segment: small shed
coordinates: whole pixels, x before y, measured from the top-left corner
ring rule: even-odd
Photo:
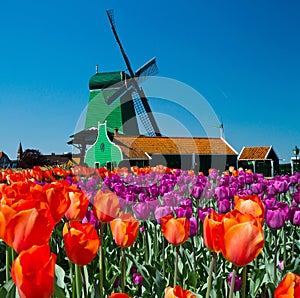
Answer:
[[[237,167],[239,168],[241,167],[245,169],[251,169],[255,173],[261,173],[265,175],[265,176],[269,176],[273,177],[275,173],[279,172],[279,159],[277,155],[272,146],[256,146],[252,147],[243,147],[240,153],[237,158]]]

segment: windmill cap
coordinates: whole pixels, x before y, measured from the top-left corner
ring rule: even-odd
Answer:
[[[89,81],[89,89],[91,90],[108,88],[108,87],[113,85],[123,80],[124,78],[124,72],[122,71],[118,71],[114,72],[107,72],[97,73],[92,76]],[[129,77],[126,73],[126,78],[130,78]]]

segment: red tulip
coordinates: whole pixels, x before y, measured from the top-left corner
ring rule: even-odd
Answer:
[[[300,297],[300,276],[291,272],[289,272],[279,284],[274,293],[274,298],[287,298]]]
[[[83,224],[77,221],[71,221],[69,224],[65,223],[63,230],[63,236],[66,254],[71,262],[82,266],[87,264],[91,262],[95,257],[101,243],[96,230],[91,223],[85,223]]]
[[[132,297],[128,295],[123,293],[115,293],[111,294],[108,298],[130,298]]]
[[[51,236],[55,223],[53,219],[46,203],[30,200],[21,202],[20,204],[16,203],[11,207],[7,205],[0,206],[0,236],[8,245],[12,247],[18,252],[20,252],[29,248],[34,245],[42,245],[47,243]]]
[[[18,290],[18,292],[21,298],[49,298],[53,294],[54,286],[55,265],[56,259],[56,255],[50,252],[50,248],[48,244],[40,246],[33,246],[27,250],[23,250],[14,261],[12,264],[11,272],[12,278]]]
[[[178,218],[174,218],[173,215],[168,215],[166,216],[161,218],[161,229],[164,236],[167,240],[167,241],[175,246],[177,246],[183,243],[188,239],[189,229],[189,220],[185,217]]]
[[[116,194],[110,191],[102,192],[100,189],[95,196],[94,199],[94,206],[93,208],[97,218],[100,222],[104,223],[109,222],[115,218],[116,218],[119,212],[120,208],[119,200]]]
[[[70,196],[71,203],[69,207],[65,213],[65,216],[70,220],[81,220],[85,217],[87,209],[88,209],[89,199],[84,193],[84,192],[78,189],[76,189],[76,186],[72,186],[68,188],[69,198]]]
[[[117,218],[113,220],[110,222],[110,226],[112,231],[113,237],[117,245],[123,247],[128,247],[132,245],[135,241],[137,237],[139,224],[137,220],[131,215],[131,214],[127,213],[126,214],[122,214]]]
[[[214,211],[213,211],[208,215],[207,215],[204,221],[203,226],[203,237],[205,246],[210,250],[211,250],[218,253],[221,252],[222,248],[224,244],[224,233],[223,222],[224,214],[219,214]]]
[[[52,183],[48,183],[43,186],[37,185],[37,184],[33,187],[31,188],[31,192],[35,191],[35,196],[39,192],[43,199],[48,205],[52,216],[55,221],[55,223],[58,223],[64,215],[70,206],[71,202],[67,191],[65,186],[60,182],[54,182]]]

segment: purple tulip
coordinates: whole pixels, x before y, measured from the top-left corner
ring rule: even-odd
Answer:
[[[284,261],[282,260],[280,260],[278,264],[278,268],[281,272],[284,268]]]
[[[149,219],[151,210],[150,212],[149,204],[146,202],[140,202],[133,206],[132,207],[132,208],[137,219],[141,220],[145,220]]]
[[[177,216],[177,217],[181,218],[179,217],[185,217],[189,219],[191,217],[192,213],[192,208],[189,206],[180,205],[182,206],[178,207],[177,207],[174,209]]]
[[[230,196],[230,191],[229,187],[224,186],[220,186],[215,189],[215,195],[218,200],[228,199]]]
[[[116,278],[116,279],[113,284],[114,289],[115,288],[118,288],[120,286],[121,282],[119,278]]]
[[[254,178],[253,173],[246,173],[245,176],[245,180],[246,184],[252,184],[254,182]]]
[[[225,214],[226,213],[230,211],[232,207],[232,202],[228,199],[224,199],[222,200],[218,200],[217,206],[218,204],[218,209],[219,213]]]
[[[266,211],[271,208],[275,207],[277,203],[277,201],[275,197],[267,197],[263,199],[263,203],[265,208],[265,212]]]
[[[178,206],[179,202],[177,198],[174,193],[175,192],[168,192],[170,193],[166,193],[162,198],[163,203],[166,205],[173,207]]]
[[[193,237],[197,235],[198,233],[198,223],[196,218],[195,217],[191,217],[189,220],[189,237]]]
[[[130,272],[132,275],[137,273],[137,268],[134,266],[133,266],[130,268]]]
[[[295,174],[289,177],[289,181],[290,185],[294,185],[298,183],[298,178],[299,180],[298,173]]]
[[[285,224],[286,220],[290,219],[289,218],[289,207],[287,203],[283,202],[278,202],[274,207],[267,209],[265,219],[268,226],[273,229],[281,229]]]
[[[155,197],[157,197],[159,194],[159,190],[157,185],[154,185],[147,187],[147,191],[149,192],[150,196]]]
[[[300,207],[291,207],[290,210],[290,219],[291,223],[295,226],[300,226]]]
[[[142,285],[143,281],[143,276],[141,274],[137,273],[133,273],[133,281],[135,285],[140,286]]]
[[[275,181],[274,184],[274,188],[276,189],[277,193],[284,193],[288,191],[289,187],[288,182],[285,180],[281,181]]]
[[[235,279],[234,291],[239,291],[242,287],[242,278],[237,276],[236,274]],[[230,272],[230,273],[228,277],[228,285],[230,286],[231,284],[233,272]]]
[[[215,210],[211,207],[206,207],[204,208],[199,208],[198,211],[198,216],[201,222],[204,222],[205,217],[211,213],[211,212]]]
[[[146,193],[142,192],[140,194],[139,192],[138,198],[140,202],[144,202],[148,197],[148,195]]]
[[[170,206],[158,205],[155,210],[154,213],[155,218],[157,222],[157,223],[161,224],[161,218],[168,215],[172,213],[172,210]]]
[[[237,177],[237,182],[240,189],[243,189],[245,187],[246,181],[245,176],[243,175],[241,175]]]
[[[191,195],[196,199],[200,199],[202,195],[202,193],[204,189],[203,185],[197,184],[193,186],[191,190]]]
[[[216,180],[219,174],[217,169],[211,169],[209,172],[209,178],[213,180]]]
[[[298,191],[294,193],[292,194],[294,195],[292,195],[295,202],[299,204],[300,202],[300,192]]]
[[[94,213],[93,209],[89,210],[88,210],[85,216],[82,221],[82,223],[91,223],[96,229],[100,229],[100,223],[96,217]]]
[[[254,183],[251,185],[251,189],[254,194],[258,194],[262,192],[263,188],[262,184],[260,183]]]
[[[154,197],[149,197],[151,198],[146,198],[145,202],[147,203],[150,209],[150,211],[154,212],[155,208],[159,205],[159,203],[158,199]]]

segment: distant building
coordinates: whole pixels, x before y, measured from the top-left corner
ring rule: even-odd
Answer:
[[[52,166],[54,166],[66,164],[69,162],[72,162],[72,154],[70,153],[58,154],[52,153],[48,155],[42,155],[43,158],[45,162],[45,165]]]
[[[0,152],[0,168],[4,169],[12,167],[11,166],[11,162],[12,162],[7,155],[8,154],[3,153],[5,152]]]
[[[255,146],[253,147],[243,147],[240,153],[237,158],[237,168],[241,167],[245,169],[251,169],[255,173],[261,173],[267,176],[272,176],[279,171],[279,159],[272,146]]]

